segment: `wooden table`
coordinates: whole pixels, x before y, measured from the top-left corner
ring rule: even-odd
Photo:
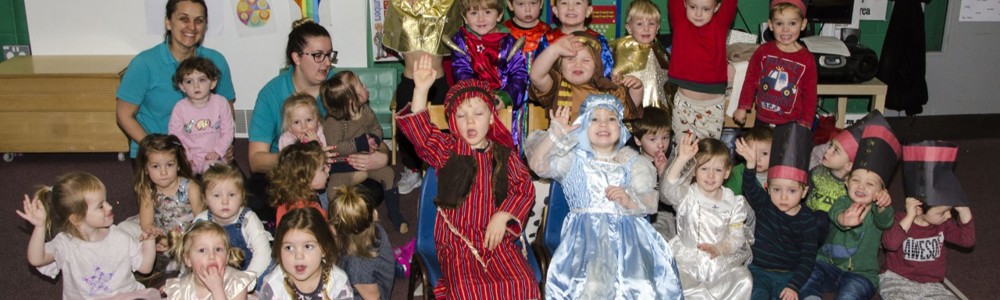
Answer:
[[[117,125],[115,115],[116,99],[115,94],[124,70],[133,56],[25,56],[15,58],[0,64],[0,152],[5,152],[4,159],[10,161],[13,152],[119,152],[119,156],[129,150],[127,138]]]
[[[817,84],[817,93],[819,97],[828,96],[837,96],[836,124],[837,128],[844,128],[846,119],[847,102],[848,96],[868,96],[872,98],[868,111],[878,110],[884,113],[887,89],[887,85],[876,78],[866,82],[843,84]],[[747,122],[743,127],[752,127],[754,121],[755,115],[753,111],[748,113]],[[732,120],[732,118],[727,116],[725,122],[725,127],[738,127]]]

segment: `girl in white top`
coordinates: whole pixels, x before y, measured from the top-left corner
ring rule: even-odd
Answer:
[[[34,225],[27,249],[27,260],[41,273],[52,278],[62,273],[63,299],[159,299],[159,293],[154,289],[147,289],[136,280],[132,272],[149,273],[153,268],[156,232],[143,232],[138,241],[113,224],[112,208],[106,199],[106,190],[102,182],[91,174],[75,172],[61,175],[54,186],[40,187],[31,198],[26,194],[23,201],[23,210],[17,211],[19,216]],[[45,242],[50,233],[57,233],[51,241]]]
[[[338,259],[335,242],[329,223],[317,209],[307,207],[294,209],[285,214],[277,226],[272,254],[280,267],[267,275],[259,294],[260,299],[287,300],[347,300],[354,299],[352,288],[344,271],[337,267]]]
[[[203,174],[202,181],[205,188],[204,200],[209,209],[197,215],[194,222],[209,221],[221,225],[228,237],[228,243],[231,248],[241,250],[243,257],[241,264],[234,265],[239,269],[252,272],[260,277],[271,263],[271,237],[256,214],[245,206],[245,196],[243,175],[237,167],[229,164],[217,164],[212,166]]]
[[[241,271],[230,265],[239,265],[243,258],[242,253],[235,248],[230,248],[225,229],[213,222],[196,222],[187,230],[179,241],[174,241],[172,250],[173,255],[179,262],[185,266],[186,274],[178,278],[168,279],[163,289],[169,299],[236,299],[243,300],[247,299],[248,292],[252,291],[255,285],[256,274],[249,272]]]
[[[752,287],[751,276],[746,266],[752,242],[752,224],[745,223],[754,216],[743,196],[737,196],[722,184],[729,175],[732,163],[726,146],[719,140],[708,138],[699,141],[689,133],[684,135],[678,146],[678,155],[668,168],[666,176],[661,180],[660,190],[677,212],[677,235],[668,243],[675,257],[686,299],[750,299]],[[680,174],[691,159],[695,160],[693,178],[689,180]]]

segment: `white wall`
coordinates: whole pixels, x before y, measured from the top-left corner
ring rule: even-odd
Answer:
[[[949,0],[948,10],[943,43],[943,52],[927,53],[927,78],[929,89],[929,102],[924,107],[924,115],[993,114],[1000,113],[1000,22],[957,22],[961,4],[960,0]]]
[[[25,6],[33,55],[119,55],[124,54],[133,55],[151,47],[162,41],[162,31],[157,34],[146,33],[145,0],[111,0],[65,1],[27,0]],[[284,66],[284,52],[291,23],[289,0],[271,1],[272,15],[270,22],[277,26],[273,33],[249,37],[240,37],[235,27],[231,0],[206,0],[211,1],[224,1],[221,6],[225,8],[224,18],[210,20],[211,27],[219,23],[224,27],[219,35],[206,35],[204,46],[220,51],[227,58],[233,75],[237,96],[236,109],[252,109],[259,89]],[[339,51],[339,62],[336,67],[367,67],[366,29],[367,25],[367,6],[364,0],[326,0],[332,3],[331,14],[334,26],[327,28],[331,33],[334,50]]]

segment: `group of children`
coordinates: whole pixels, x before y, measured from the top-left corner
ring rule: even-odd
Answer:
[[[878,291],[886,298],[926,291],[929,295],[942,295],[946,241],[967,247],[975,243],[972,217],[960,189],[941,192],[937,180],[958,185],[947,163],[955,161],[955,147],[934,142],[902,147],[877,111],[833,138],[819,166],[810,169],[811,129],[816,103],[813,56],[796,41],[805,24],[805,7],[800,0],[774,0],[768,22],[776,38],[755,51],[735,120],[744,124],[749,108],[757,109],[756,127],[734,146],[745,162],[736,166],[728,148],[721,140],[727,71],[725,35],[735,15],[737,0],[668,0],[673,39],[670,57],[657,39],[661,10],[650,0],[633,0],[626,19],[628,37],[612,42],[584,25],[592,10],[589,0],[552,0],[552,13],[560,22],[556,29],[538,20],[542,0],[506,0],[514,17],[503,23],[504,3],[498,0],[393,0],[386,24],[385,46],[403,54],[405,68],[396,96],[399,128],[413,155],[439,171],[434,238],[442,275],[434,296],[461,299],[537,299],[543,294],[518,242],[535,198],[531,173],[562,183],[570,210],[545,275],[544,296],[550,299],[677,299],[798,299],[836,292],[841,299],[869,299]],[[277,211],[274,241],[255,213],[244,207],[243,176],[236,167],[220,163],[233,138],[231,109],[211,93],[219,74],[208,60],[193,58],[180,63],[174,83],[188,96],[175,107],[169,135],[151,134],[141,142],[134,183],[141,210],[132,223],[115,226],[102,182],[87,173],[68,173],[25,199],[19,215],[35,226],[28,247],[29,262],[50,277],[63,272],[66,299],[159,295],[136,281],[131,272],[150,273],[158,257],[174,259],[182,274],[163,287],[168,296],[244,298],[255,290],[262,299],[314,299],[387,298],[391,290],[395,262],[386,231],[378,225],[374,205],[350,187],[370,177],[384,185],[389,218],[400,233],[409,229],[399,210],[397,182],[392,168],[359,169],[341,160],[330,163],[323,149],[333,144],[342,156],[382,149],[381,130],[367,101],[368,91],[352,72],[339,72],[321,85],[322,111],[312,96],[293,95],[284,102],[278,165],[269,173],[271,201]],[[901,156],[907,183],[906,212],[894,214],[886,187]],[[522,121],[529,99],[549,109],[550,128],[527,135]],[[445,104],[448,133],[431,125],[428,104]],[[442,44],[450,46],[455,85],[443,83]],[[503,126],[497,110],[510,106],[515,113],[512,129]],[[886,267],[881,269],[876,256],[881,246],[887,252]],[[459,15],[466,25],[457,28],[448,20]],[[667,81],[679,90],[668,96]],[[954,206],[960,222],[949,221]],[[123,253],[108,257],[108,248]]]

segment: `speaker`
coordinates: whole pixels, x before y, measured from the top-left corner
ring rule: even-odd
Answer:
[[[878,58],[876,54],[873,50],[862,45],[848,43],[846,45],[851,54],[850,58],[839,55],[820,53],[814,53],[816,60],[818,80],[821,83],[851,83],[864,82],[870,80],[876,76],[878,65]]]
[[[841,38],[846,44],[851,45],[856,45],[860,43],[860,30],[856,28],[841,28]]]

